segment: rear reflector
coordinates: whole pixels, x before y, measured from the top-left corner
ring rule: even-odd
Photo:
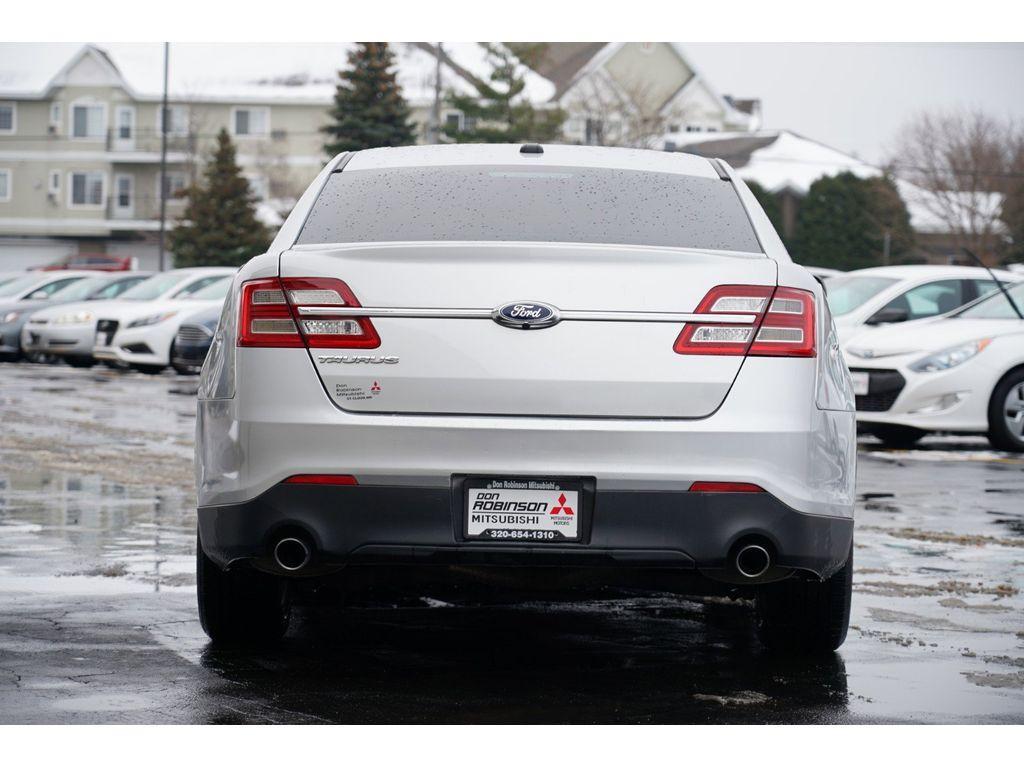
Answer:
[[[711,493],[763,493],[766,491],[756,484],[737,482],[723,482],[699,481],[693,483],[689,489],[690,492]]]
[[[319,474],[305,474],[301,475],[293,475],[282,481],[287,484],[335,485],[340,486],[353,486],[358,485],[356,478],[351,475]]]
[[[380,340],[370,319],[332,316],[332,309],[339,307],[360,307],[359,303],[345,282],[332,278],[268,278],[243,283],[239,321],[238,346],[251,347],[373,348],[380,346]],[[302,310],[312,315],[307,317]]]
[[[725,285],[712,288],[694,311],[698,314],[749,314],[752,321],[749,325],[742,325],[707,322],[686,324],[677,338],[673,348],[676,353],[694,355],[740,355],[814,357],[816,353],[815,338],[815,298],[813,293],[800,289],[781,287],[738,285]]]

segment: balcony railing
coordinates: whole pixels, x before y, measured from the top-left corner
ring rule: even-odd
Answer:
[[[114,152],[130,152],[159,153],[161,149],[162,133],[155,129],[136,129],[126,132],[120,129],[112,129],[107,132],[106,143],[106,150]],[[194,132],[184,133],[168,132],[167,137],[167,152],[194,154],[198,146],[198,136]]]
[[[105,207],[107,220],[154,220],[159,218],[160,200],[156,195],[115,195],[107,196]],[[186,203],[185,198],[178,196],[168,196],[167,201],[167,216],[169,222],[181,215]]]

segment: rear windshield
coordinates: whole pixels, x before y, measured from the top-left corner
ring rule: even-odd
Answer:
[[[553,167],[530,169],[519,166],[444,166],[347,171],[331,174],[296,241],[300,244],[418,241],[516,241],[615,244],[758,252],[762,251],[733,185],[721,180],[674,174],[599,168]]]

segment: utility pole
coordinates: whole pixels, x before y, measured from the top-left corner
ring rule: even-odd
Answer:
[[[887,266],[890,264],[891,242],[891,230],[887,228],[884,233],[883,244],[883,265]]]
[[[432,109],[431,120],[430,143],[435,144],[440,143],[441,130],[440,125],[442,80],[441,77],[441,67],[442,45],[439,41],[436,45],[435,57],[436,63],[435,69],[434,100]]]
[[[161,110],[161,142],[159,195],[160,203],[159,226],[159,271],[165,271],[166,267],[165,242],[166,216],[166,202],[167,184],[166,175],[168,124],[169,120],[168,105],[169,42],[164,42],[164,53],[163,90]]]

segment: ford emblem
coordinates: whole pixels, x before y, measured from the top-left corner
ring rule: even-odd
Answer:
[[[527,330],[551,327],[560,321],[557,309],[550,305],[537,302],[518,301],[503,305],[492,312],[492,317],[495,322],[513,328]]]

